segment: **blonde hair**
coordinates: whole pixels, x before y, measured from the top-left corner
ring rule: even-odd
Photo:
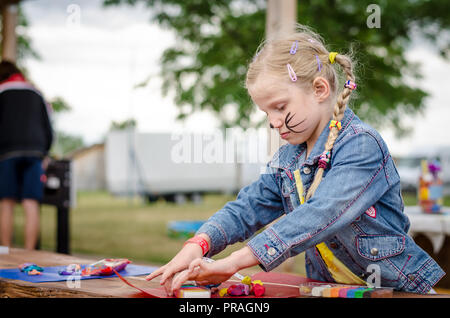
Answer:
[[[290,64],[297,78],[296,83],[304,88],[311,88],[313,82],[316,77],[321,76],[328,80],[330,85],[332,94],[337,94],[336,102],[334,107],[332,120],[341,121],[344,115],[344,112],[349,101],[352,89],[345,87],[338,93],[338,84],[341,78],[333,65],[334,63],[339,65],[345,76],[345,81],[355,82],[352,59],[349,55],[337,54],[330,62],[330,53],[326,48],[321,37],[306,26],[300,25],[296,25],[296,32],[264,41],[258,48],[257,52],[253,60],[249,65],[245,83],[247,88],[256,81],[261,74],[269,74],[278,76],[290,80],[287,65]],[[324,168],[319,167],[306,196],[306,201],[313,195],[322,180]],[[324,153],[328,151],[330,153],[337,138],[340,130],[336,127],[331,127],[325,146]],[[294,55],[290,50],[296,47]]]

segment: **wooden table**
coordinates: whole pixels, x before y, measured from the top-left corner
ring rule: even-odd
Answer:
[[[142,293],[126,285],[117,277],[109,278],[80,280],[80,285],[76,288],[68,286],[67,281],[38,283],[33,283],[17,280],[0,278],[0,297],[19,297],[23,298],[30,297],[37,298],[41,297],[46,298],[109,298],[113,297],[126,298],[135,298],[142,297]],[[71,263],[90,264],[99,259],[86,259],[64,254],[60,254],[44,251],[28,251],[12,248],[8,254],[0,254],[0,269],[15,268],[22,263],[29,262],[35,263],[43,267],[67,265]],[[134,277],[125,277],[136,286],[144,289],[160,287],[157,279],[155,282],[148,282],[143,279],[146,276]],[[450,295],[422,295],[400,292],[396,292],[394,296],[399,298],[412,297],[445,297],[450,298]],[[242,274],[247,275],[252,274],[244,271]]]

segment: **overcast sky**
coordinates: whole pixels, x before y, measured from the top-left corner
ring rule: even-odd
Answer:
[[[23,10],[29,21],[28,35],[32,40],[33,47],[41,57],[41,60],[29,59],[25,63],[29,71],[31,80],[42,90],[48,100],[60,95],[71,105],[72,111],[57,118],[58,128],[72,134],[82,136],[88,145],[102,140],[112,121],[120,121],[132,117],[137,118],[139,131],[146,132],[152,131],[167,132],[183,129],[194,131],[215,129],[219,123],[208,113],[198,113],[183,124],[176,122],[175,117],[177,113],[170,96],[163,98],[160,92],[160,80],[154,77],[145,88],[133,89],[133,86],[159,71],[159,58],[163,50],[175,41],[173,34],[160,29],[157,25],[150,22],[150,12],[142,7],[115,6],[106,8],[101,7],[102,0],[30,0],[23,3]],[[412,136],[401,140],[396,139],[390,131],[382,130],[381,132],[393,154],[405,154],[419,145],[450,145],[449,134],[446,129],[450,118],[450,108],[448,104],[450,97],[450,64],[437,57],[435,52],[422,45],[417,45],[407,55],[410,60],[422,62],[424,78],[421,85],[432,95],[428,100],[426,114],[407,121],[416,127]]]

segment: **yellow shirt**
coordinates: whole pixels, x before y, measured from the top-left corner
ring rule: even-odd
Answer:
[[[334,255],[324,242],[323,242],[316,245],[316,249],[317,248],[322,258],[327,266],[328,270],[333,278],[337,283],[357,285],[367,285],[367,283],[352,272],[337,258]],[[300,201],[302,205],[305,201],[303,194],[303,186],[300,174],[298,169],[294,171],[296,186]]]

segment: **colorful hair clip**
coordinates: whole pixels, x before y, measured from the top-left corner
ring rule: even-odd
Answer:
[[[318,71],[320,72],[322,67],[322,63],[320,59],[316,53],[315,56],[317,61],[318,67]]]
[[[297,51],[298,47],[298,41],[296,40],[292,45],[290,50],[290,54],[293,55],[295,55]]]
[[[320,155],[318,163],[318,168],[326,169],[330,161],[330,157],[331,157],[330,151],[325,151]]]
[[[357,84],[349,80],[347,80],[344,85],[344,88],[349,88],[347,89],[355,90],[357,88]]]
[[[336,127],[339,130],[341,130],[342,126],[340,121],[332,120],[331,120],[329,125],[329,129],[334,128],[332,127]]]
[[[338,55],[338,52],[330,52],[329,55],[329,60],[331,64],[334,64],[336,55]]]
[[[290,64],[287,64],[287,67],[289,75],[292,81],[295,82],[297,81],[297,77],[295,72]]]

